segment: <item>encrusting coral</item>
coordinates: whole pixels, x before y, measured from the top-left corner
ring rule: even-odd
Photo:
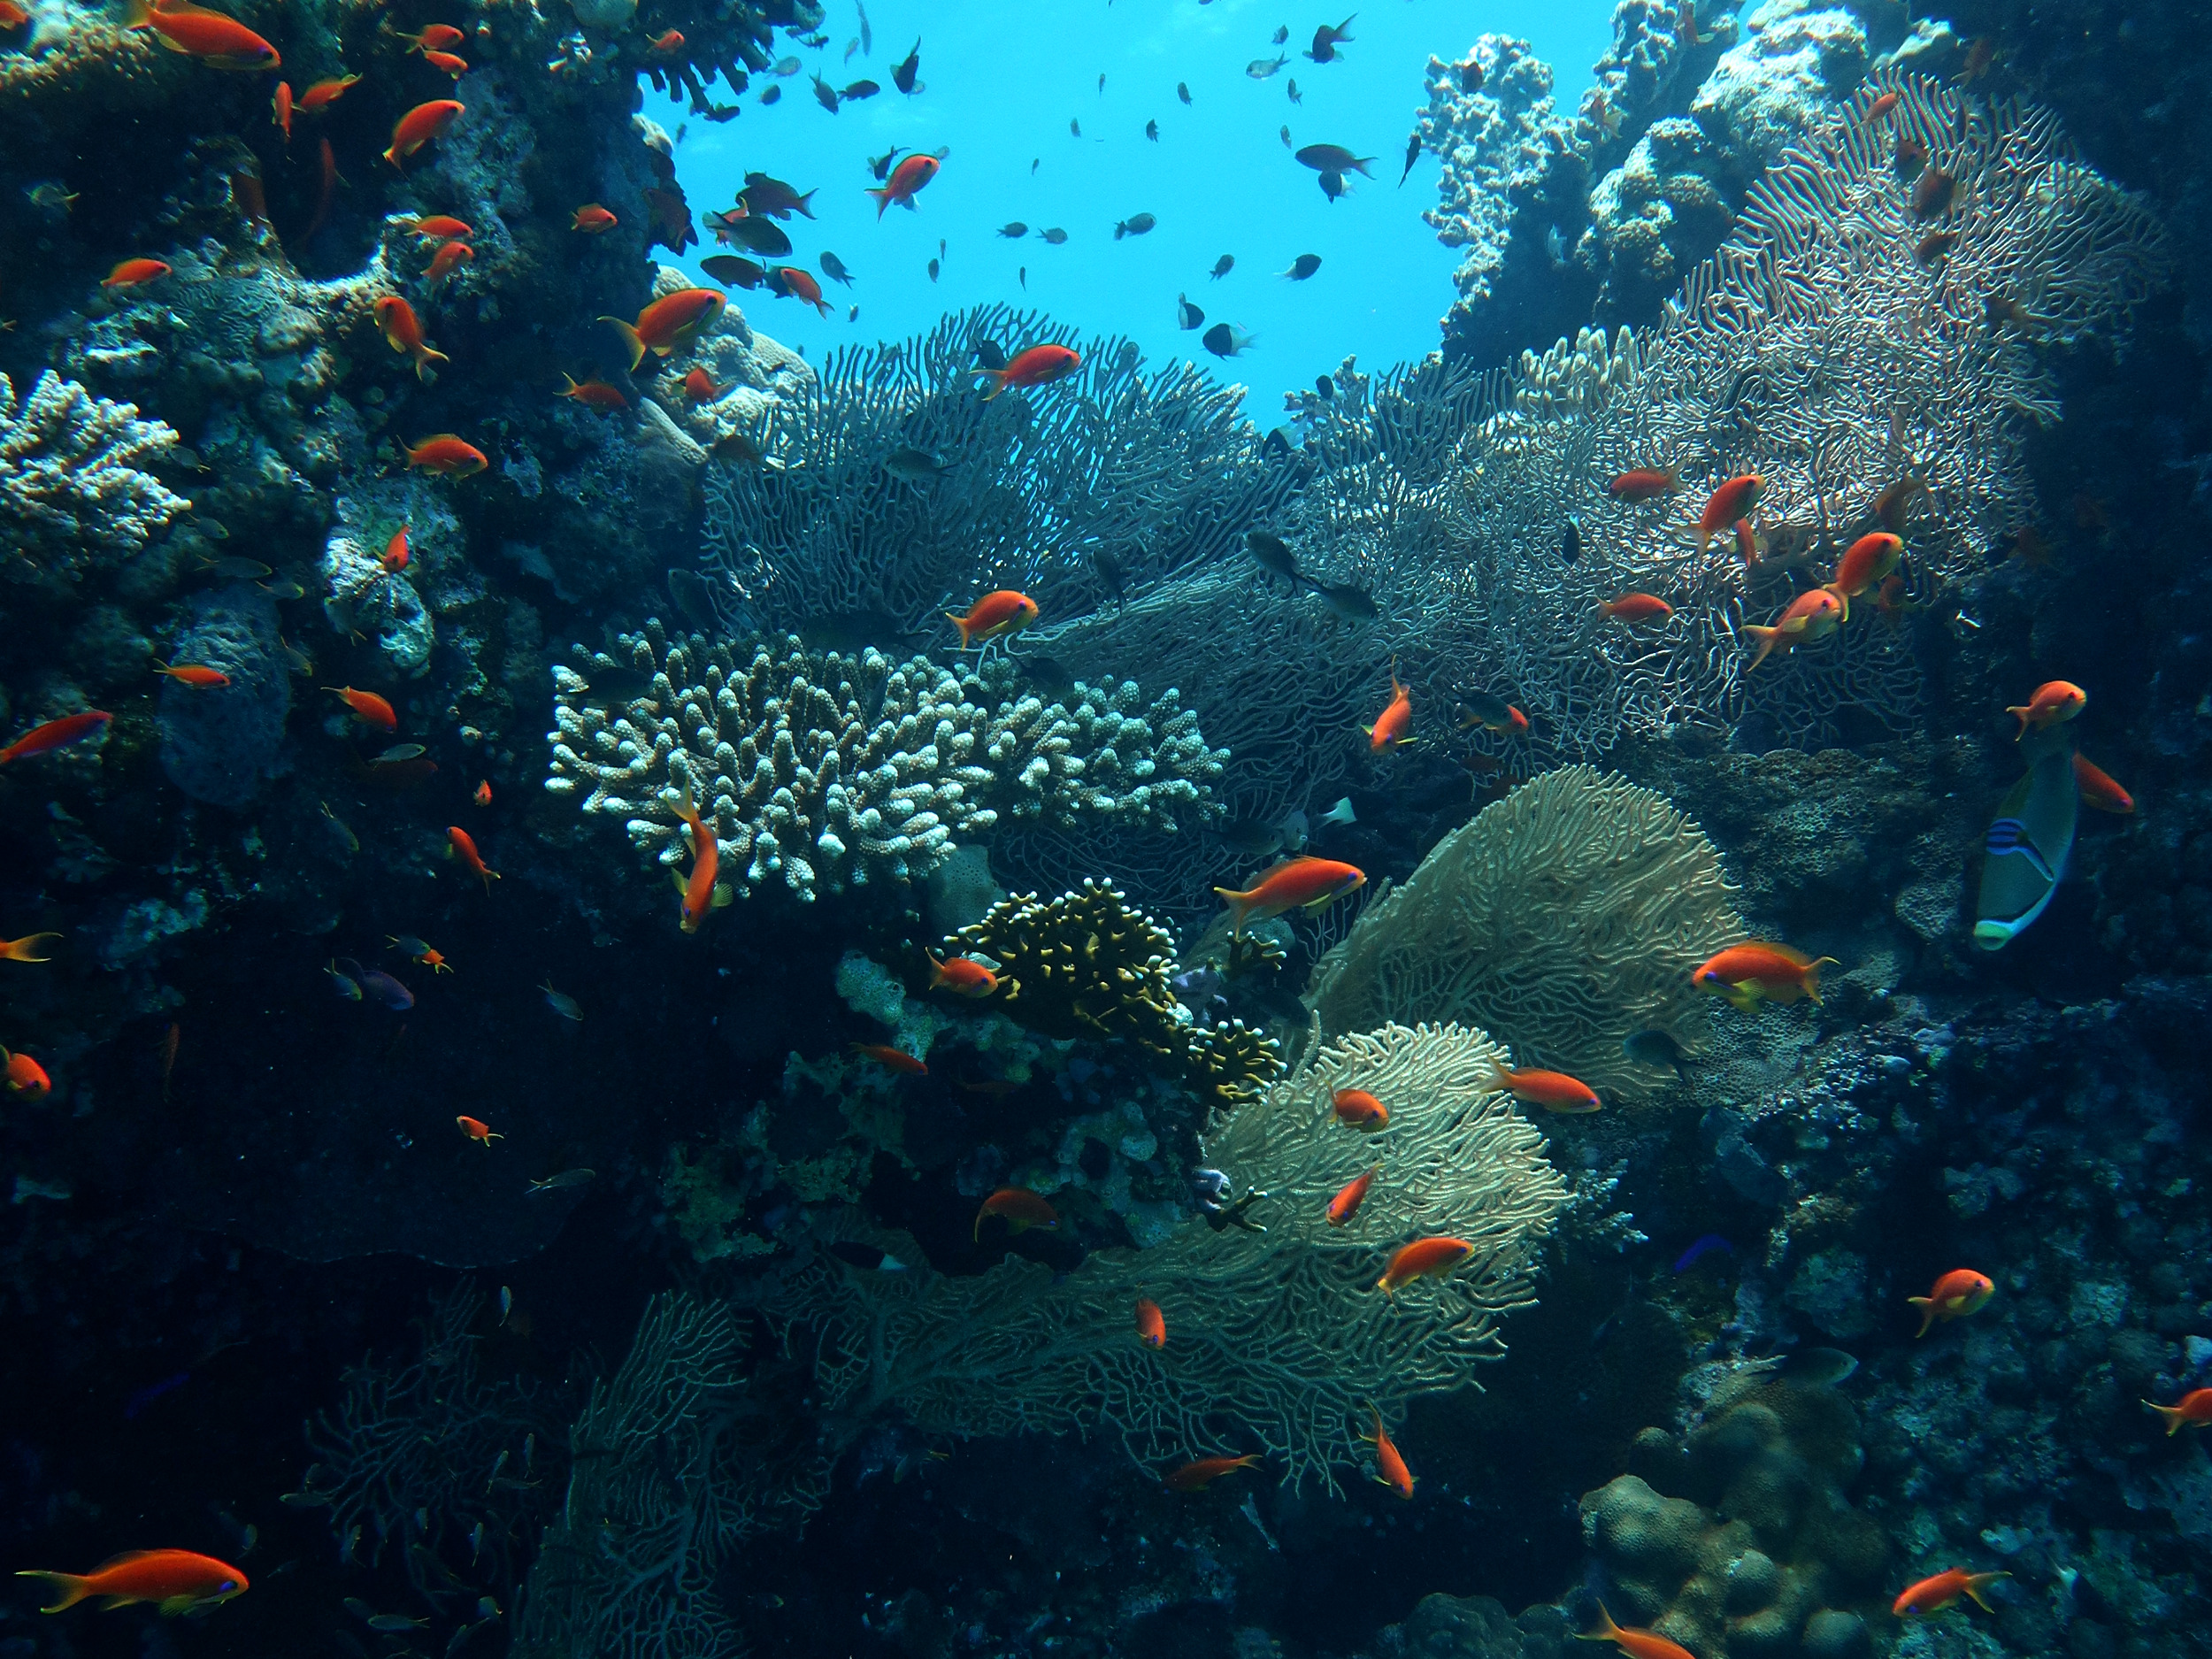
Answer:
[[[1518,789],[1440,841],[1407,880],[1368,902],[1348,936],[1319,963],[1307,999],[1327,1032],[1361,1029],[1388,1020],[1430,1018],[1479,1023],[1513,1048],[1517,1063],[1566,1071],[1607,1096],[1646,1094],[1668,1079],[1625,1058],[1621,1041],[1638,1029],[1662,1028],[1686,1048],[1695,1048],[1709,1001],[1690,981],[1695,964],[1746,933],[1716,849],[1700,828],[1656,793],[1578,765],[1546,774]]]
[[[1033,895],[1006,899],[958,934],[958,948],[997,963],[994,1006],[1021,1025],[1058,1038],[1122,1039],[1137,1046],[1155,1069],[1185,1081],[1213,1106],[1228,1110],[1248,1099],[1283,1070],[1275,1043],[1236,1020],[1209,1027],[1184,1018],[1171,983],[1175,969],[1172,936],[1103,883],[1088,879],[1081,890],[1041,902]]]
[[[141,419],[136,406],[93,396],[83,386],[48,369],[21,403],[9,378],[0,373],[0,519],[12,556],[0,565],[0,576],[12,580],[44,580],[77,574],[100,553],[118,557],[138,551],[150,535],[192,506],[143,468],[175,446],[178,434],[160,421]]]
[[[1568,1199],[1538,1133],[1488,1081],[1504,1052],[1483,1033],[1457,1026],[1392,1027],[1334,1041],[1205,1138],[1203,1150],[1264,1231],[1193,1220],[1151,1249],[1097,1251],[1066,1275],[1010,1256],[979,1277],[854,1272],[827,1250],[859,1224],[824,1217],[821,1243],[762,1283],[761,1308],[777,1325],[807,1331],[822,1416],[856,1432],[874,1412],[896,1409],[926,1432],[977,1434],[1112,1431],[1138,1462],[1154,1466],[1222,1450],[1261,1454],[1294,1486],[1315,1479],[1332,1491],[1361,1461],[1372,1411],[1394,1419],[1410,1398],[1469,1385],[1473,1365],[1502,1356],[1503,1316],[1532,1303],[1535,1261]],[[1397,1245],[1433,1234],[1458,1237],[1473,1248],[1456,1271],[1385,1294],[1376,1283]],[[1348,1087],[1368,1090],[1394,1108],[1389,1130],[1369,1138],[1335,1121],[1331,1096]],[[1332,1197],[1371,1165],[1381,1171],[1349,1223],[1332,1226],[1324,1215]],[[1166,1346],[1156,1351],[1140,1340],[1133,1313],[1141,1296],[1164,1310]],[[926,1259],[912,1241],[887,1238],[900,1260]]]
[[[1134,683],[1077,684],[1069,704],[1016,692],[1012,666],[997,661],[957,676],[918,657],[901,664],[870,649],[855,657],[810,652],[795,637],[744,649],[693,636],[673,641],[651,620],[642,634],[618,636],[618,657],[576,648],[580,670],[557,666],[551,793],[583,795],[584,811],[623,816],[634,844],[672,864],[684,855],[673,804],[687,787],[716,827],[724,870],[742,894],[777,878],[803,899],[879,879],[918,881],[951,854],[956,840],[1024,819],[1068,825],[1110,818],[1119,828],[1173,832],[1212,811],[1208,789],[1227,755],[1210,748],[1172,689],[1148,704]]]

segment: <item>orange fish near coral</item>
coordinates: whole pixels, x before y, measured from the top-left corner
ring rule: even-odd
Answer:
[[[630,352],[628,367],[634,372],[649,350],[663,357],[691,342],[720,315],[726,303],[725,296],[717,289],[687,288],[677,290],[651,303],[640,312],[634,325],[611,316],[602,316],[596,320],[613,324],[622,334]]]
[[[1664,620],[1673,614],[1672,607],[1662,599],[1648,594],[1635,591],[1598,604],[1597,611],[1601,617],[1633,623],[1656,619]]]
[[[488,1149],[489,1141],[506,1137],[490,1130],[487,1123],[465,1114],[456,1117],[455,1121],[467,1137]]]
[[[931,964],[930,989],[944,988],[970,998],[987,998],[997,990],[998,978],[981,964],[964,956],[940,959],[933,956],[928,956]]]
[[[1578,1640],[1612,1642],[1632,1659],[1695,1659],[1686,1649],[1671,1640],[1650,1630],[1617,1625],[1601,1601],[1599,1605],[1599,1626],[1595,1631],[1578,1633]]]
[[[627,410],[628,401],[619,389],[606,382],[593,378],[580,384],[565,373],[565,388],[557,396],[575,401],[591,409],[606,412]]]
[[[1820,1005],[1819,972],[1822,965],[1837,960],[1830,957],[1810,958],[1786,945],[1751,941],[1718,952],[1694,971],[1692,983],[1722,996],[1740,1010],[1749,1010],[1762,999],[1789,1005],[1802,997]]]
[[[571,227],[572,231],[595,235],[615,227],[619,221],[615,214],[599,204],[592,203],[575,209]]]
[[[1010,635],[1034,622],[1039,615],[1039,605],[1025,595],[1011,590],[997,590],[977,599],[965,617],[947,611],[943,614],[956,624],[961,637],[961,649],[964,650],[988,640]]]
[[[2097,810],[2119,815],[2133,814],[2136,803],[2127,791],[2107,773],[2078,753],[2073,757],[2073,766],[2081,803]]]
[[[985,1199],[976,1218],[972,1238],[979,1243],[980,1225],[986,1217],[995,1216],[1006,1221],[1010,1233],[1019,1233],[1033,1226],[1056,1231],[1059,1220],[1057,1213],[1042,1196],[1025,1187],[1009,1187],[995,1190]]]
[[[389,146],[381,155],[396,170],[404,172],[403,163],[428,143],[442,136],[465,111],[465,106],[455,100],[434,100],[418,104],[405,112],[394,126]]]
[[[680,902],[680,928],[686,935],[697,933],[718,903],[718,839],[707,825],[686,787],[674,810],[690,833],[693,867],[684,886]]]
[[[1389,1120],[1389,1110],[1371,1093],[1363,1090],[1346,1088],[1334,1091],[1330,1109],[1340,1123],[1365,1133],[1375,1133],[1386,1127]]]
[[[866,193],[879,203],[879,219],[893,203],[911,210],[914,206],[913,196],[937,175],[942,165],[935,156],[915,154],[908,157],[898,164],[883,188],[869,188]]]
[[[2201,1428],[2212,1423],[2212,1388],[2199,1388],[2187,1393],[2174,1406],[2161,1406],[2146,1399],[2142,1403],[2162,1418],[2166,1425],[2166,1433],[2170,1438],[2184,1426]]]
[[[1471,1254],[1474,1247],[1464,1240],[1444,1235],[1409,1241],[1393,1253],[1376,1287],[1394,1297],[1395,1291],[1421,1278],[1444,1278]]]
[[[1166,1333],[1163,1311],[1156,1302],[1148,1298],[1140,1298],[1135,1306],[1135,1325],[1141,1341],[1147,1347],[1156,1349],[1164,1347]]]
[[[148,257],[120,261],[101,282],[100,287],[112,290],[121,290],[138,287],[158,280],[170,274],[173,267],[161,261]]]
[[[1379,752],[1394,745],[1405,745],[1414,741],[1410,733],[1412,710],[1409,688],[1397,680],[1394,662],[1391,672],[1392,699],[1371,726],[1360,728],[1369,737],[1371,752]]]
[[[452,53],[435,50],[424,51],[422,55],[426,62],[457,80],[468,72],[470,66],[465,60]]]
[[[1010,388],[1021,388],[1047,385],[1075,373],[1082,362],[1081,355],[1070,348],[1055,344],[1043,344],[1023,349],[1002,369],[974,369],[971,373],[996,382],[982,399],[987,403]]]
[[[1213,889],[1235,913],[1234,933],[1240,937],[1246,923],[1256,917],[1264,919],[1300,908],[1317,911],[1365,883],[1364,872],[1348,864],[1310,856],[1299,856],[1275,866],[1253,889],[1241,892],[1221,887]]]
[[[730,391],[733,383],[716,384],[704,367],[695,367],[687,373],[681,383],[681,389],[687,402],[695,405],[710,403],[718,401]]]
[[[63,935],[54,932],[42,932],[31,934],[12,941],[0,941],[0,959],[31,964],[43,963],[51,960],[50,956],[33,954],[42,948],[39,941],[50,939],[58,940]]]
[[[1612,478],[1606,486],[1607,492],[1617,499],[1633,504],[1647,502],[1672,493],[1680,487],[1677,469],[1639,468],[1624,472]]]
[[[1994,1611],[1982,1593],[1995,1581],[2011,1576],[2006,1572],[1970,1573],[1962,1568],[1954,1568],[1910,1586],[1896,1599],[1892,1614],[1898,1617],[1934,1612],[1952,1605],[1963,1596],[1970,1599],[1985,1610]]]
[[[60,1600],[41,1610],[54,1614],[90,1598],[100,1598],[104,1609],[139,1602],[154,1602],[166,1615],[208,1609],[242,1593],[250,1586],[244,1573],[212,1557],[182,1550],[130,1551],[112,1557],[85,1575],[36,1570],[18,1571],[17,1576],[43,1578],[60,1593]]]
[[[771,285],[783,296],[795,297],[815,307],[820,316],[828,317],[830,311],[818,283],[810,273],[797,267],[775,267],[770,273]]]
[[[1909,1304],[1921,1310],[1922,1324],[1915,1338],[1924,1336],[1933,1324],[1967,1317],[1979,1310],[1993,1295],[1995,1286],[1988,1277],[1974,1270],[1956,1269],[1945,1273],[1935,1283],[1927,1296],[1908,1298]]]
[[[1895,109],[1901,101],[1901,95],[1894,90],[1880,94],[1871,104],[1863,119],[1867,125],[1871,125],[1880,120]]]
[[[1764,478],[1755,473],[1732,477],[1712,492],[1696,524],[1696,545],[1701,554],[1706,551],[1713,536],[1732,526],[1737,521],[1749,515],[1764,488]]]
[[[40,1064],[29,1056],[19,1053],[12,1054],[0,1047],[0,1078],[4,1078],[10,1092],[18,1097],[35,1102],[45,1098],[51,1091],[50,1078]]]
[[[1512,1093],[1517,1098],[1559,1114],[1584,1114],[1601,1110],[1601,1102],[1595,1092],[1579,1079],[1558,1071],[1532,1069],[1517,1070],[1501,1067],[1494,1072],[1489,1087]]]
[[[457,826],[449,826],[447,833],[449,856],[457,856],[469,872],[479,876],[488,896],[490,879],[500,879],[499,872],[488,867],[469,833]]]
[[[166,8],[157,8],[148,0],[130,0],[127,8],[127,27],[132,31],[151,29],[163,46],[172,51],[197,58],[212,68],[236,71],[256,71],[280,68],[281,60],[275,48],[253,31],[227,15],[176,0]]]
[[[294,108],[293,96],[288,82],[280,81],[272,99],[273,120],[279,127],[288,148],[292,135],[292,121]]]
[[[465,478],[483,472],[488,465],[488,457],[480,450],[452,434],[436,434],[403,450],[409,464],[419,470],[448,477]]]
[[[1403,1498],[1410,1500],[1414,1494],[1415,1479],[1386,1432],[1378,1409],[1374,1415],[1373,1432],[1370,1438],[1375,1448],[1378,1483],[1391,1486]]]
[[[403,524],[391,536],[378,561],[385,574],[396,574],[406,569],[411,560],[410,535],[411,525]]]
[[[392,350],[412,357],[419,380],[427,379],[426,372],[430,363],[447,363],[449,359],[427,343],[419,321],[411,304],[403,297],[389,294],[378,299],[372,309],[379,329]]]
[[[1796,595],[1773,626],[1745,625],[1743,632],[1756,641],[1758,648],[1748,667],[1754,670],[1777,649],[1786,654],[1797,645],[1826,637],[1835,632],[1843,618],[1845,603],[1826,588],[1815,588]]]
[[[164,664],[157,659],[154,664],[154,672],[194,689],[209,689],[227,687],[231,684],[230,676],[208,665],[193,664],[173,665]]]
[[[326,108],[335,102],[350,88],[363,78],[357,74],[349,74],[339,77],[325,79],[312,84],[298,96],[296,108],[303,112],[312,113]]]
[[[488,807],[492,803],[493,794],[488,780],[480,780],[472,797],[472,803],[480,808]]]
[[[1213,1480],[1256,1465],[1262,1461],[1259,1454],[1204,1458],[1179,1466],[1163,1478],[1167,1489],[1178,1492],[1194,1492],[1205,1490]]]
[[[1355,1217],[1364,1200],[1379,1171],[1378,1167],[1371,1167],[1342,1187],[1330,1201],[1325,1210],[1325,1217],[1328,1225],[1340,1227],[1348,1225]]]
[[[439,247],[425,273],[426,287],[433,292],[455,271],[473,260],[473,249],[465,242],[450,241]]]
[[[1903,542],[1896,534],[1884,531],[1870,533],[1857,539],[1842,555],[1825,589],[1841,601],[1841,621],[1848,621],[1849,603],[1892,572],[1902,555]]]
[[[419,218],[408,223],[405,227],[424,239],[435,241],[466,240],[473,235],[472,228],[465,222],[448,215],[430,215]]]
[[[2060,680],[2038,686],[2027,705],[2008,706],[2004,711],[2019,717],[2020,726],[2015,741],[2024,736],[2031,726],[2040,730],[2071,719],[2080,713],[2087,700],[2087,694],[2078,686]]]
[[[19,760],[42,755],[82,740],[104,728],[114,718],[111,712],[94,710],[67,716],[39,725],[0,751],[0,767]]]
[[[411,50],[418,52],[447,50],[462,43],[465,37],[461,28],[447,24],[432,24],[426,26],[417,35],[398,34],[396,37],[409,42]]]
[[[373,693],[344,687],[322,688],[340,696],[357,721],[390,732],[396,731],[397,718],[392,705],[386,698]]]
[[[856,1052],[891,1071],[911,1075],[927,1075],[927,1067],[925,1062],[904,1050],[887,1045],[855,1043],[850,1046]]]
[[[685,36],[677,29],[671,27],[648,43],[648,50],[653,57],[672,58],[682,52],[686,43]]]

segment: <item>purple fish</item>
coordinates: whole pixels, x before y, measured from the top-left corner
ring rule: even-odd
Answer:
[[[1698,1238],[1674,1263],[1672,1271],[1677,1274],[1684,1272],[1706,1255],[1717,1251],[1732,1256],[1735,1254],[1732,1247],[1722,1235],[1708,1234]]]
[[[379,970],[365,967],[350,959],[341,959],[366,997],[391,1010],[403,1010],[414,1007],[415,1000],[411,991],[399,981]]]

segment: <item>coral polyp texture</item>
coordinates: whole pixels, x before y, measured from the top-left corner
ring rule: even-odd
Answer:
[[[1296,487],[1297,470],[1286,457],[1271,457],[1242,410],[1242,393],[1185,363],[1148,370],[1135,344],[1118,338],[1080,339],[1041,314],[993,307],[949,317],[925,337],[834,352],[814,379],[793,388],[757,440],[764,463],[715,469],[707,494],[707,561],[735,617],[756,627],[794,628],[811,619],[867,617],[882,627],[933,627],[947,594],[956,604],[987,590],[1013,588],[1032,595],[1049,621],[1092,609],[1128,588],[1220,552]],[[975,395],[979,347],[995,344],[1006,357],[1039,342],[1072,345],[1083,365],[1065,380],[983,400]]]
[[[948,857],[958,841],[1018,821],[1067,826],[1110,820],[1118,831],[1174,832],[1212,811],[1208,789],[1224,764],[1171,690],[1148,703],[1133,682],[1077,684],[1062,703],[1017,691],[1013,666],[999,660],[957,676],[920,657],[899,662],[871,649],[854,656],[809,652],[796,638],[750,645],[669,638],[655,621],[641,634],[619,635],[615,656],[575,648],[578,668],[556,667],[556,726],[549,792],[581,796],[584,811],[622,817],[634,845],[672,864],[686,856],[674,805],[687,788],[716,829],[723,871],[742,894],[778,880],[803,899],[877,880],[916,881]]]
[[[826,1250],[803,1256],[764,1286],[764,1310],[777,1325],[809,1332],[824,1415],[849,1423],[894,1409],[926,1432],[969,1434],[1113,1432],[1138,1462],[1159,1470],[1216,1452],[1258,1453],[1284,1481],[1340,1492],[1341,1477],[1359,1467],[1373,1409],[1394,1421],[1409,1398],[1470,1386],[1474,1365],[1502,1356],[1505,1316],[1534,1302],[1533,1271],[1567,1198],[1538,1133],[1486,1082],[1503,1052],[1481,1033],[1448,1025],[1356,1033],[1332,1043],[1205,1139],[1203,1155],[1241,1194],[1264,1193],[1249,1213],[1263,1233],[1190,1222],[1152,1249],[1095,1251],[1065,1276],[1013,1256],[978,1277],[852,1273]],[[1376,1285],[1396,1246],[1434,1234],[1462,1238],[1473,1248],[1455,1271],[1385,1294]],[[1329,1110],[1333,1090],[1365,1088],[1393,1107],[1390,1130],[1372,1140],[1345,1129]],[[1382,1170],[1350,1224],[1331,1226],[1324,1212],[1333,1195],[1372,1164]],[[1156,1302],[1167,1324],[1164,1349],[1146,1348],[1133,1325],[1137,1298]],[[925,1259],[906,1241],[901,1260]]]
[[[1565,1071],[1608,1096],[1644,1094],[1667,1079],[1625,1059],[1620,1043],[1638,1029],[1663,1028],[1686,1050],[1697,1048],[1709,1002],[1690,982],[1695,965],[1745,933],[1716,849],[1701,830],[1656,793],[1579,765],[1547,774],[1523,787],[1441,840],[1407,880],[1367,904],[1348,936],[1319,963],[1308,999],[1325,1031],[1340,1032],[1407,1018],[1479,1022],[1512,1047],[1516,1064]]]
[[[94,396],[81,384],[48,369],[21,401],[9,378],[0,373],[0,526],[11,548],[0,572],[15,580],[73,576],[102,555],[113,558],[136,552],[156,533],[192,506],[143,468],[160,460],[177,443],[177,434],[162,421],[141,419],[136,406]]]

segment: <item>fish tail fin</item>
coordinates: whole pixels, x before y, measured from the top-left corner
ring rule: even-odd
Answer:
[[[1780,628],[1747,624],[1743,631],[1758,641],[1758,649],[1746,672],[1755,669],[1772,652],[1780,636]]]
[[[1595,1630],[1578,1633],[1578,1639],[1585,1640],[1616,1641],[1622,1633],[1601,1601],[1598,1605],[1598,1625]]]
[[[1914,1296],[1908,1298],[1909,1303],[1920,1309],[1922,1315],[1922,1324],[1916,1334],[1916,1340],[1925,1335],[1935,1317],[1935,1309],[1932,1298]]]
[[[1243,892],[1216,887],[1214,890],[1235,913],[1233,932],[1235,936],[1241,937],[1242,928],[1255,900],[1252,892]]]
[[[1802,984],[1806,995],[1816,1006],[1822,1005],[1819,980],[1819,971],[1824,964],[1840,965],[1839,959],[1823,956],[1805,964]]]
[[[646,353],[646,348],[636,328],[629,323],[613,316],[601,316],[597,320],[612,324],[622,335],[630,354],[627,368],[634,373]]]
[[[154,11],[151,0],[127,0],[126,27],[131,30],[141,30],[150,27]]]
[[[2147,1400],[2141,1402],[2165,1420],[2167,1436],[2170,1437],[2177,1433],[2183,1424],[2184,1415],[2178,1407],[2161,1406]]]
[[[1840,609],[1839,618],[1839,625],[1847,623],[1849,619],[1851,594],[1839,583],[1824,584],[1824,588],[1838,600]]]
[[[425,342],[418,346],[413,354],[415,369],[419,380],[427,380],[426,371],[430,363],[449,364],[449,357]]]
[[[995,383],[989,391],[986,392],[981,401],[988,403],[1005,389],[1008,379],[1007,371],[979,368],[970,372],[974,375],[993,380]]]
[[[63,1572],[38,1570],[21,1570],[15,1576],[38,1578],[47,1580],[60,1594],[61,1599],[40,1610],[50,1614],[64,1610],[84,1600],[93,1593],[88,1578]],[[134,8],[144,4],[144,0],[134,0]]]
[[[2008,1571],[1993,1571],[1989,1572],[1967,1575],[1962,1586],[1965,1594],[1985,1610],[1993,1612],[1997,1611],[1984,1597],[1982,1592],[1996,1580],[2011,1577]]]
[[[948,611],[943,613],[948,619],[953,621],[959,632],[962,642],[959,649],[963,650],[969,649],[971,641],[969,623],[965,618],[955,613]],[[987,396],[985,401],[989,401]]]
[[[2016,743],[2024,738],[2029,724],[2029,710],[2024,706],[2008,706],[2003,711],[2018,717],[2019,727],[2016,734]]]
[[[51,958],[34,954],[40,947],[40,941],[50,939],[58,940],[62,936],[58,933],[47,932],[30,934],[13,941],[0,942],[0,958],[26,963],[42,963]]]

